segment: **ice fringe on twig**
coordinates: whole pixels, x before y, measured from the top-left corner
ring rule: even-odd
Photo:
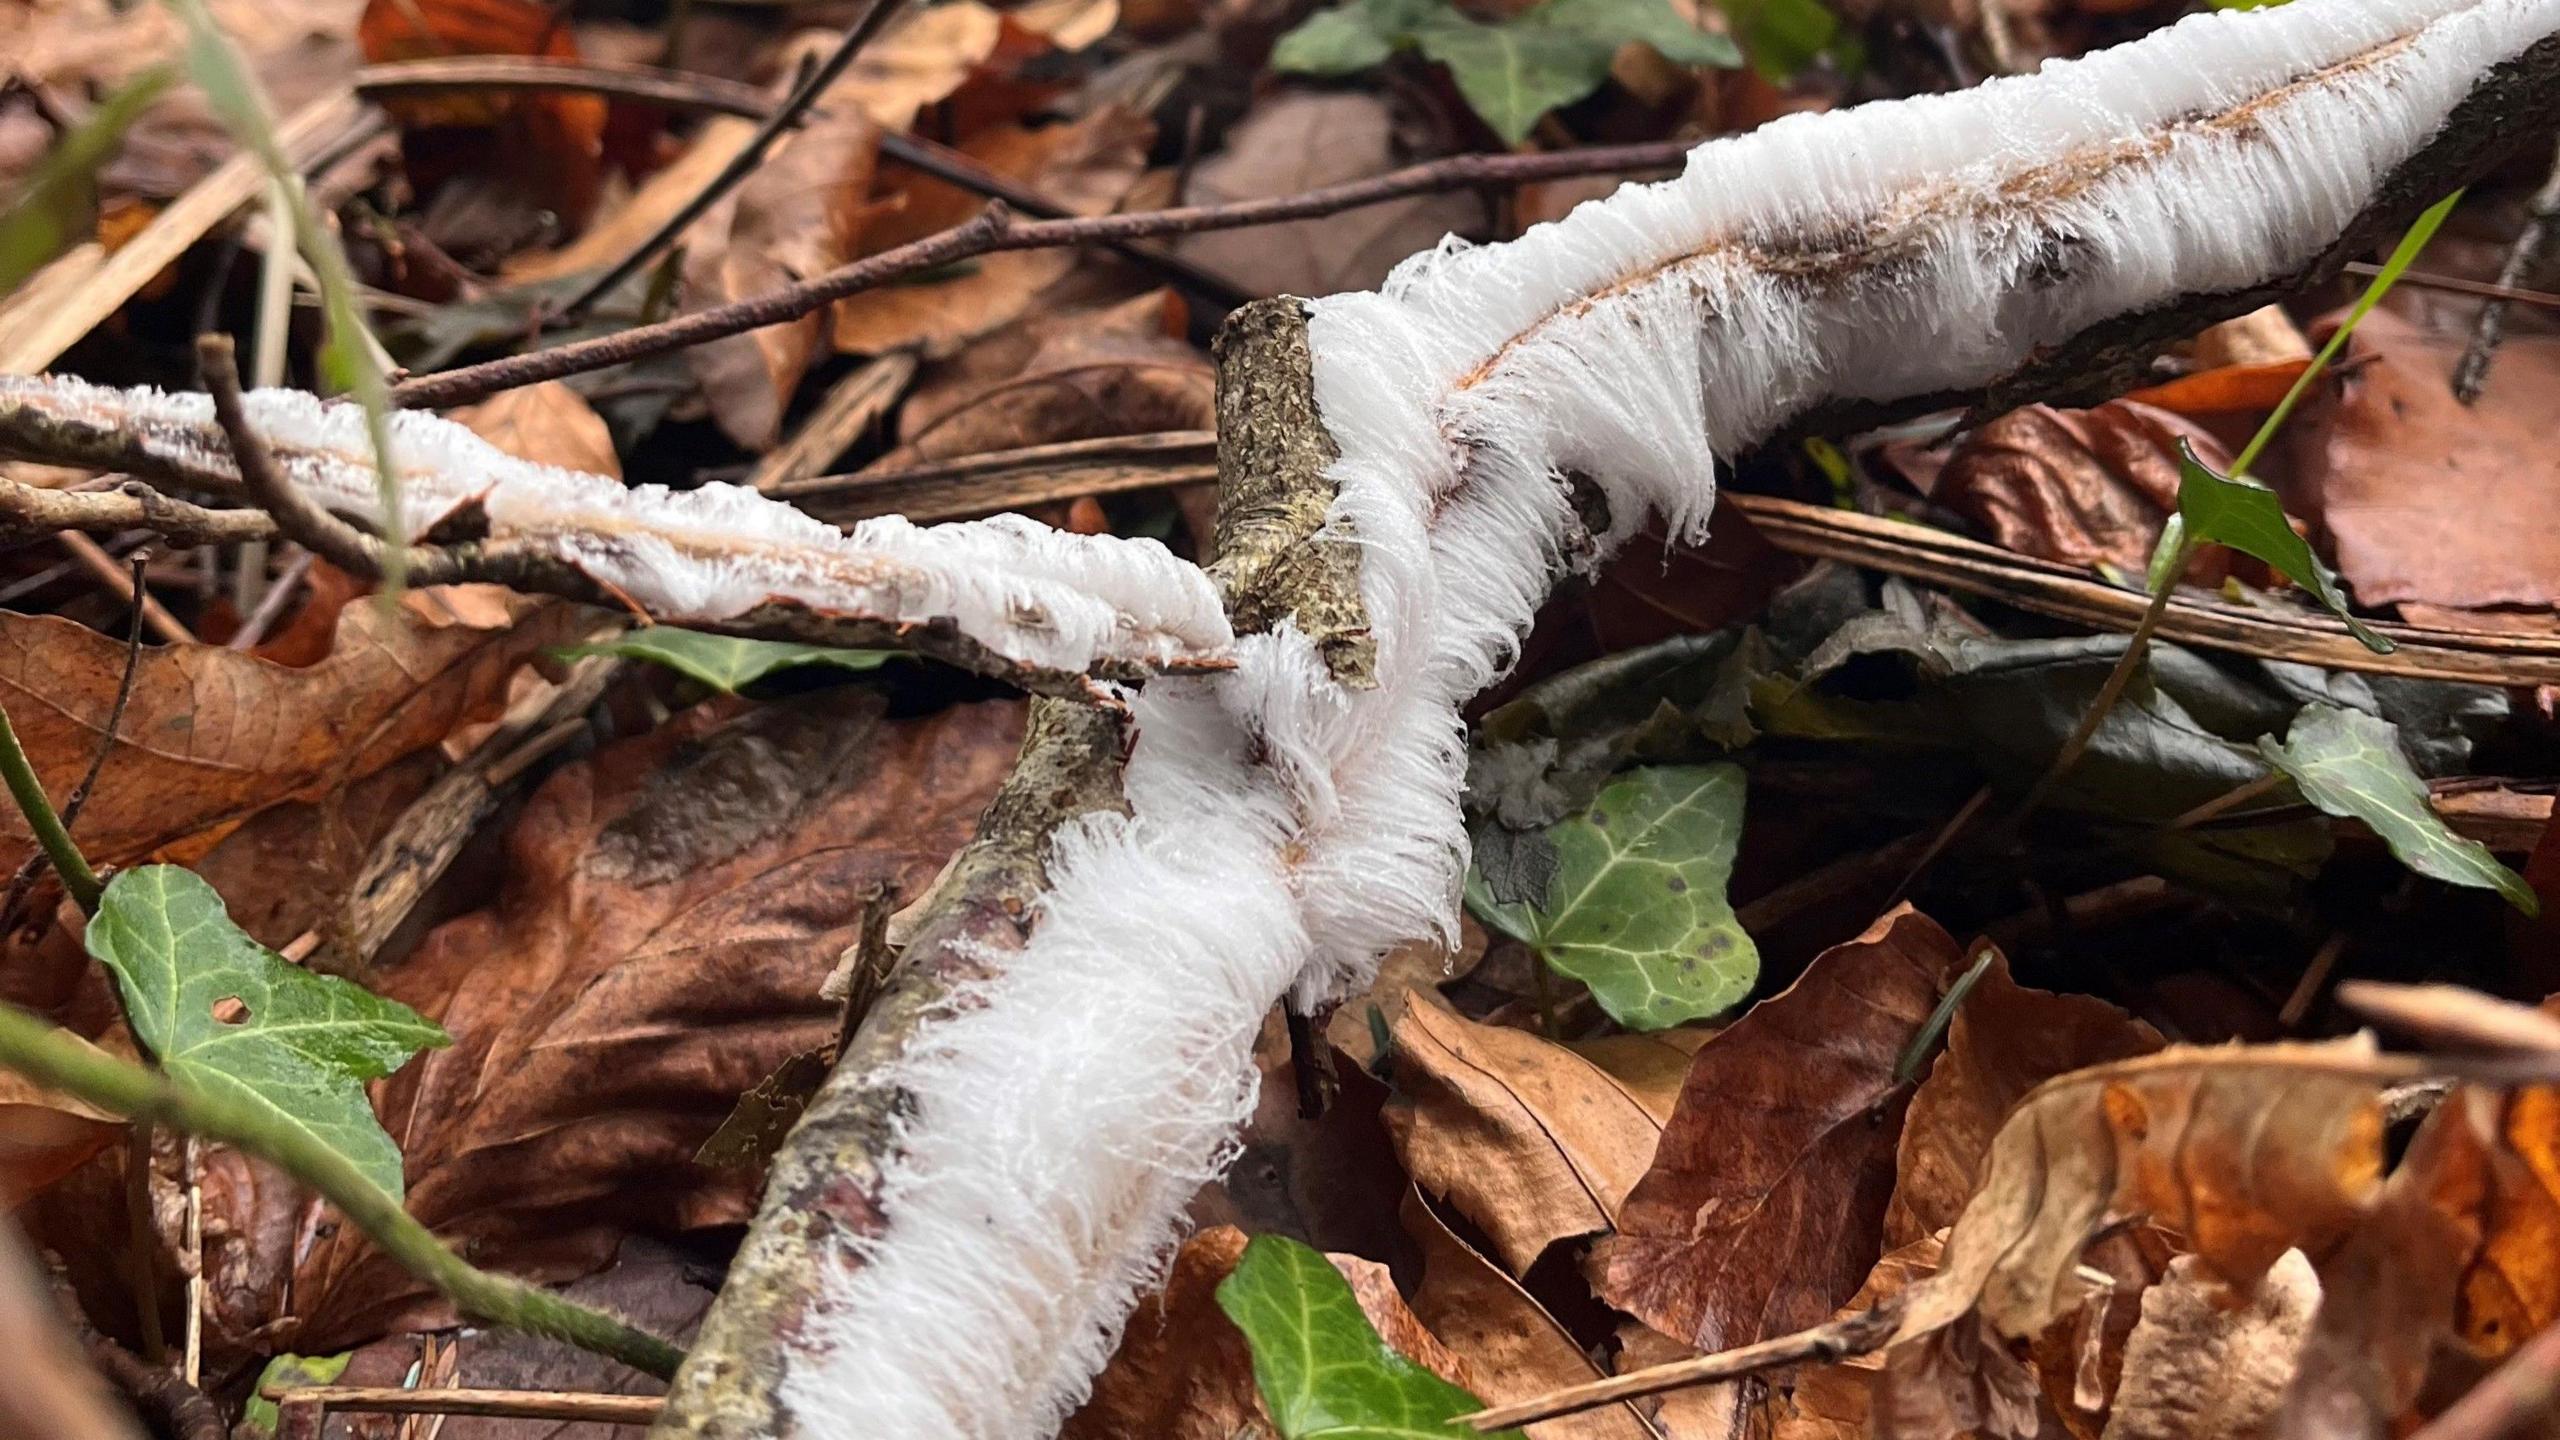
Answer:
[[[805,1326],[776,1339],[782,1434],[1009,1440],[1047,1433],[1083,1398],[1199,1181],[1221,1169],[1250,1099],[1250,1048],[1271,1002],[1291,987],[1310,1002],[1347,993],[1394,944],[1450,932],[1462,866],[1463,701],[1499,674],[1563,563],[1625,537],[1651,512],[1696,537],[1714,501],[1713,467],[1824,401],[1899,398],[1978,387],[2097,321],[2287,276],[2331,246],[2487,71],[2560,30],[2560,0],[2300,0],[2279,9],[2197,16],[2131,45],[1962,93],[1791,119],[1698,149],[1681,179],[1626,189],[1501,247],[1444,249],[1406,263],[1381,293],[1317,301],[1309,326],[1319,410],[1340,449],[1333,527],[1362,547],[1361,589],[1378,647],[1375,690],[1336,687],[1310,644],[1289,628],[1241,640],[1231,675],[1154,682],[1138,700],[1125,816],[1086,821],[1056,841],[1041,921],[1023,952],[921,1030],[891,1076],[913,1100],[880,1189],[881,1234],[848,1242],[840,1268],[793,1281],[812,1293]],[[1608,499],[1608,533],[1583,536],[1564,477],[1588,477]],[[662,1431],[692,1425],[683,1377]],[[715,1374],[738,1357],[702,1354],[687,1368]]]
[[[1071,535],[1017,516],[921,528],[895,516],[863,521],[848,533],[739,485],[713,484],[685,491],[643,486],[512,457],[458,423],[422,412],[394,412],[390,422],[406,534],[417,535],[476,505],[493,540],[539,551],[668,623],[723,624],[773,603],[904,627],[949,626],[1013,667],[1069,677],[1222,666],[1232,637],[1214,589],[1198,570],[1153,541]],[[0,377],[0,433],[15,417],[117,432],[172,475],[237,480],[208,395],[99,387],[65,377]],[[293,483],[329,510],[375,522],[381,511],[362,411],[295,390],[260,390],[245,397],[248,417]]]

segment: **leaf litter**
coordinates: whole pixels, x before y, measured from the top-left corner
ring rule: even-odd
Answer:
[[[2543,1084],[2408,1089],[2421,1060],[2372,1052],[2336,985],[2388,977],[2531,1001],[2560,985],[2521,914],[2552,894],[2522,853],[2545,832],[2560,761],[2547,694],[2153,643],[2070,772],[2040,791],[2127,645],[1972,594],[1784,552],[1729,508],[1696,553],[1650,537],[1556,602],[1470,730],[1468,943],[1399,954],[1372,994],[1264,1036],[1254,1121],[1067,1435],[1470,1435],[1466,1412],[1811,1330],[1874,1348],[1528,1423],[1530,1440],[2071,1434],[2081,1440],[2411,1432],[2560,1316],[2560,1103]],[[755,1201],[756,1164],[705,1165],[701,1145],[753,1091],[778,1131],[847,1017],[819,992],[878,896],[911,903],[951,861],[1020,742],[1021,710],[971,679],[862,652],[639,627],[601,611],[463,587],[368,599],[368,583],[278,546],[149,554],[142,583],[200,638],[144,648],[126,696],[121,536],[100,569],[39,538],[0,554],[0,698],[54,802],[99,762],[72,837],[111,882],[94,919],[41,880],[8,917],[4,990],[96,1043],[321,1129],[472,1259],[686,1333]],[[834,46],[844,6],[566,8],[510,0],[211,6],[285,120],[371,63],[610,60],[662,67],[717,103],[463,85],[384,97],[385,131],[309,177],[397,362],[427,371],[754,296],[970,220],[997,187],[1068,215],[1279,198],[1445,156],[1697,136],[1859,94],[1938,88],[1995,23],[1980,7],[1924,7],[1947,38],[1821,3],[933,4],[898,14],[766,159],[679,236],[658,233],[729,161],[800,66]],[[2185,599],[2287,626],[2548,634],[2550,330],[2519,314],[2475,408],[2444,387],[2470,301],[2376,311],[2245,470],[2231,461],[2303,377],[2322,292],[2203,334],[2114,392],[1744,456],[1731,489],[1827,501],[1988,542],[1997,571],[2138,589],[2171,524]],[[1365,289],[1445,235],[1504,237],[1601,181],[1467,186],[1144,250],[1004,251],[859,293],[791,325],[491,397],[456,414],[511,454],[650,484],[740,478],[823,422],[829,392],[882,355],[914,371],[859,433],[817,434],[846,475],[1195,435],[1218,422],[1209,338],[1234,297]],[[314,1381],[624,1392],[640,1382],[612,1364],[481,1331],[283,1174],[233,1150],[179,1145],[13,1076],[0,1076],[0,1193],[116,1342],[149,1348],[133,1264],[164,1333],[202,1322],[202,1387],[232,1416],[283,1356]],[[23,84],[0,96],[0,273],[67,286],[164,221],[233,148],[199,92],[124,88],[176,54],[165,10],[45,0],[11,22]],[[254,333],[271,223],[215,216],[61,349],[66,371],[182,387],[195,329]],[[1112,493],[1001,501],[1061,525],[1202,546],[1215,528],[1200,494],[1122,478]],[[2114,1],[2018,11],[2009,69],[2169,15]],[[333,949],[358,874],[442,866],[370,957]],[[2543,1054],[2518,1011],[2432,1046],[2446,1070]],[[289,383],[317,379],[319,329],[288,305],[269,315]],[[552,313],[588,276],[650,244],[656,257],[586,318]],[[0,305],[0,349],[14,355],[49,307]],[[2448,232],[2421,263],[2494,279]],[[520,1440],[531,1421],[453,1419],[442,1433]],[[2510,226],[2517,198],[2481,191],[2462,215]],[[593,693],[567,686],[577,659],[619,661]],[[436,809],[461,781],[478,789],[458,831]]]

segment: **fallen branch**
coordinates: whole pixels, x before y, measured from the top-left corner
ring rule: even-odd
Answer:
[[[842,532],[737,485],[673,492],[516,460],[451,421],[410,412],[392,417],[405,534],[474,529],[479,538],[409,551],[410,579],[420,584],[478,580],[638,609],[654,620],[809,643],[916,651],[1042,693],[1091,696],[1095,682],[1225,667],[1229,632],[1208,580],[1153,541],[1070,536],[1016,517],[926,530],[887,516]],[[97,388],[69,378],[0,378],[0,454],[121,470],[202,490],[239,494],[249,488],[211,396]],[[257,481],[286,533],[364,574],[380,570],[384,547],[335,517],[382,518],[362,412],[287,390],[243,395],[230,427],[268,461]]]

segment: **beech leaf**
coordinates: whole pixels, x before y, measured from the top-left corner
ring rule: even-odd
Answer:
[[[1381,1338],[1361,1308],[1350,1284],[1319,1251],[1278,1235],[1253,1237],[1231,1275],[1217,1289],[1217,1302],[1249,1342],[1257,1384],[1283,1440],[1455,1440],[1480,1433],[1454,1419],[1484,1408],[1475,1396],[1399,1354]]]
[[[1549,828],[1558,862],[1544,905],[1501,905],[1478,876],[1470,885],[1470,903],[1485,921],[1528,943],[1557,971],[1584,981],[1610,1016],[1631,1029],[1659,1029],[1722,1012],[1746,996],[1758,975],[1758,953],[1731,911],[1725,891],[1741,829],[1745,779],[1739,766],[1719,764],[1639,768],[1604,789],[1585,810]]]
[[[637,628],[606,642],[567,648],[554,652],[566,658],[609,656],[642,660],[666,666],[725,694],[734,694],[779,671],[822,664],[857,673],[878,669],[894,652],[836,648],[801,643],[742,638],[661,625]]]
[[[2231,547],[2268,564],[2305,589],[2339,617],[2358,640],[2376,653],[2391,653],[2397,645],[2366,626],[2351,614],[2336,575],[2293,528],[2273,490],[2248,479],[2222,476],[2199,460],[2188,441],[2179,441],[2180,477],[2178,512],[2186,544],[2213,542]]]
[[[280,1127],[301,1129],[351,1162],[386,1193],[402,1195],[402,1156],[373,1113],[362,1082],[391,1074],[420,1049],[449,1044],[446,1032],[404,1005],[377,997],[349,982],[292,965],[239,930],[212,887],[188,869],[154,864],[125,871],[109,882],[86,932],[86,947],[114,974],[134,1031],[174,1082],[256,1107]],[[227,1001],[238,1001],[246,1014],[228,1021],[216,1012]]]
[[[2296,714],[2281,745],[2268,736],[2259,739],[2260,752],[2294,781],[2306,799],[2325,813],[2361,820],[2378,834],[2409,869],[2449,884],[2496,890],[2527,916],[2538,914],[2539,899],[2521,877],[2498,862],[2483,844],[2455,834],[2434,810],[2426,789],[2400,746],[2397,728],[2388,721],[2364,712],[2314,703]]]

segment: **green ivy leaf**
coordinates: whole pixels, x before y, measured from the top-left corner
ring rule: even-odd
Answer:
[[[2297,712],[2281,745],[2269,736],[2258,740],[2260,752],[2294,781],[2306,799],[2328,814],[2361,820],[2385,840],[2395,856],[2415,872],[2455,885],[2496,890],[2526,915],[2538,914],[2538,898],[2523,879],[2497,861],[2485,846],[2453,833],[2429,803],[2428,792],[2401,748],[2396,725],[2365,712],[2315,703]]]
[[[1656,1030],[1720,1013],[1744,998],[1758,976],[1758,951],[1729,908],[1726,888],[1741,828],[1746,779],[1740,768],[1729,764],[1638,768],[1602,790],[1585,810],[1549,828],[1558,859],[1545,905],[1505,905],[1494,900],[1479,876],[1470,876],[1469,903],[1485,921],[1530,944],[1554,968],[1587,984],[1606,1012],[1629,1029]]]
[[[1320,75],[1342,75],[1383,65],[1396,48],[1395,37],[1379,28],[1375,6],[1357,1],[1317,13],[1279,39],[1270,57],[1274,69]]]
[[[789,669],[825,664],[855,673],[872,671],[893,657],[895,652],[833,648],[807,644],[742,638],[661,625],[634,629],[611,641],[560,649],[553,653],[563,658],[608,656],[637,659],[667,666],[725,694],[734,694],[768,676]]]
[[[2222,476],[2201,462],[2183,439],[2180,443],[2181,480],[2178,513],[2184,543],[2213,542],[2241,551],[2271,566],[2308,591],[2341,618],[2358,640],[2377,653],[2391,653],[2397,644],[2369,629],[2350,613],[2336,576],[2293,529],[2273,491],[2248,479]]]
[[[1477,1398],[1403,1356],[1379,1338],[1346,1280],[1320,1252],[1282,1237],[1264,1234],[1249,1241],[1232,1274],[1217,1287],[1217,1302],[1249,1342],[1258,1387],[1283,1440],[1476,1440],[1480,1433],[1455,1419],[1484,1408]],[[1517,1440],[1519,1431],[1497,1432]]]
[[[1837,17],[1818,0],[1721,0],[1721,5],[1755,71],[1775,84],[1786,84],[1825,53],[1849,49],[1849,37],[1843,37]]]
[[[1382,64],[1395,50],[1411,46],[1446,67],[1471,108],[1508,142],[1517,144],[1547,112],[1589,96],[1606,79],[1617,48],[1631,41],[1646,43],[1677,64],[1736,66],[1742,54],[1727,37],[1695,29],[1663,0],[1550,0],[1497,25],[1471,20],[1444,0],[1355,0],[1315,15],[1282,38],[1272,54],[1277,69],[1322,74],[1343,74]]]
[[[86,948],[114,974],[135,1034],[174,1081],[261,1109],[280,1127],[298,1128],[347,1159],[392,1196],[402,1195],[401,1155],[372,1112],[362,1082],[390,1074],[420,1049],[450,1044],[445,1032],[404,1005],[377,997],[347,981],[291,965],[237,928],[213,887],[185,868],[153,864],[125,871],[109,882],[86,932]],[[247,1013],[235,1022],[216,1018],[216,1007],[237,999]]]

